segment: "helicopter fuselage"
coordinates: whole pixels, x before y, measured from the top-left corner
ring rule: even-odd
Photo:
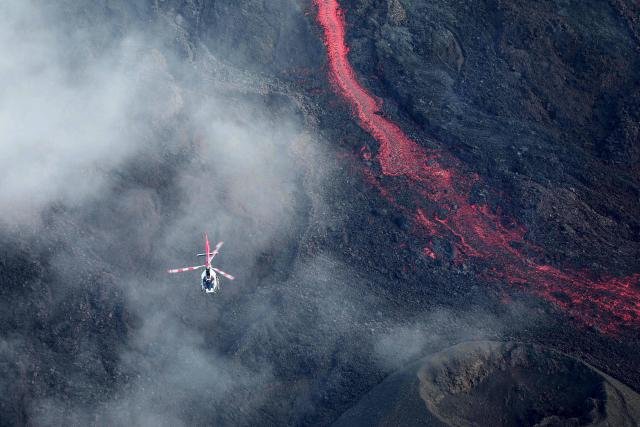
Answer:
[[[214,270],[208,267],[202,272],[201,279],[201,283],[202,291],[206,293],[216,293],[220,288],[220,283],[217,275]]]

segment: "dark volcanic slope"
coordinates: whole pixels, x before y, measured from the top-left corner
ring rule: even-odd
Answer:
[[[0,155],[0,264],[4,273],[0,290],[0,425],[46,425],[326,425],[351,416],[369,400],[399,419],[448,420],[460,398],[471,410],[459,416],[472,418],[489,390],[526,388],[529,406],[586,422],[617,413],[602,384],[615,384],[591,366],[639,390],[637,281],[618,279],[637,275],[640,241],[638,8],[633,1],[405,0],[340,0],[344,21],[337,19],[335,1],[131,1],[55,2],[11,0],[0,5],[0,39],[5,55],[0,67],[4,82],[0,128],[9,138]],[[498,380],[465,396],[450,396],[427,411],[413,363],[466,340],[532,342],[532,359],[506,381]],[[237,278],[212,299],[199,293],[197,276],[166,277],[165,269],[193,264],[202,231],[227,242],[216,262]],[[585,386],[556,398],[571,414],[545,404],[533,388],[574,383]],[[439,367],[463,368],[482,351],[470,349]],[[558,382],[535,383],[529,368],[558,373]],[[491,369],[507,362],[484,358]],[[513,417],[528,417],[526,408],[516,408]]]
[[[336,422],[336,426],[448,425],[465,426],[479,425],[530,426],[602,426],[606,425],[633,426],[640,422],[640,396],[619,382],[576,360],[540,347],[514,343],[470,342],[460,344],[430,356],[391,376],[373,390]]]
[[[398,205],[396,193],[401,193],[404,198],[410,190],[414,193],[411,206],[397,206],[414,219],[431,241],[424,250],[426,255],[436,259],[443,256],[440,241],[444,239],[455,242],[454,263],[470,258],[483,264],[484,274],[515,286],[524,286],[532,292],[554,303],[585,323],[603,330],[615,330],[621,325],[640,326],[640,275],[636,274],[627,277],[594,279],[590,271],[561,268],[545,262],[544,249],[529,241],[527,228],[508,217],[506,203],[493,207],[473,194],[482,186],[479,178],[440,150],[422,147],[412,140],[395,124],[383,116],[379,102],[360,85],[347,57],[344,23],[339,3],[333,0],[318,1],[318,19],[324,30],[333,81],[342,95],[348,101],[361,124],[380,144],[377,157],[383,174],[390,177],[405,177],[410,187],[404,185],[396,190],[393,186],[398,180],[371,180],[391,202]],[[462,56],[461,48],[457,44],[450,49]],[[635,246],[630,242],[624,242],[625,249]],[[406,49],[411,49],[412,43],[408,42]],[[567,181],[555,185],[567,186]],[[465,58],[459,57],[461,67]],[[495,116],[506,116],[495,111]],[[513,106],[517,112],[522,106]],[[633,61],[626,69],[636,65]],[[581,125],[573,123],[571,128]]]

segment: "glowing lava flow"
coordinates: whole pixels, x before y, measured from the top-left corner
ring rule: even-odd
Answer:
[[[318,10],[317,19],[323,30],[331,80],[342,97],[348,102],[362,127],[380,143],[378,159],[384,175],[407,178],[412,184],[407,191],[413,192],[420,201],[416,204],[423,207],[418,209],[399,206],[388,189],[376,181],[383,195],[406,212],[412,210],[416,222],[428,236],[455,241],[456,261],[468,258],[480,260],[491,266],[488,273],[491,277],[525,289],[534,294],[551,302],[585,324],[609,332],[617,331],[620,326],[640,327],[640,273],[627,278],[612,278],[596,281],[585,272],[563,271],[537,261],[531,256],[542,251],[524,239],[525,229],[511,221],[508,225],[485,205],[472,203],[469,198],[470,189],[479,178],[466,176],[459,172],[458,162],[442,151],[423,148],[410,138],[395,124],[380,114],[380,102],[360,85],[349,62],[345,34],[345,20],[337,0],[314,0]],[[432,259],[438,255],[428,246],[423,252]],[[375,181],[370,172],[368,178]]]

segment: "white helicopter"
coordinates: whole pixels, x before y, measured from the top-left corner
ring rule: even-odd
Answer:
[[[205,269],[201,276],[201,283],[202,291],[206,293],[216,293],[220,288],[220,283],[217,273],[230,280],[234,280],[233,276],[216,268],[211,265],[212,260],[218,253],[224,242],[219,242],[215,247],[213,251],[210,250],[210,246],[207,234],[205,232],[205,252],[197,255],[198,257],[202,256],[206,257],[206,264],[198,266],[188,267],[168,270],[168,273],[178,273],[197,270],[203,268]]]

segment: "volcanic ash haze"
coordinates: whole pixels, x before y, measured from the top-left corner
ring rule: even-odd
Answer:
[[[283,276],[295,258],[295,244],[311,202],[306,194],[322,181],[323,150],[316,150],[313,132],[285,89],[276,94],[270,79],[233,66],[232,56],[219,61],[215,52],[184,33],[178,12],[141,3],[85,4],[70,2],[11,1],[0,4],[2,63],[0,194],[3,258],[1,418],[10,423],[51,424],[174,425],[210,422],[232,424],[247,422],[264,402],[262,389],[273,379],[271,361],[231,357],[248,325],[234,327],[234,307],[244,307],[259,281],[261,260],[273,251],[284,254],[271,267]],[[215,301],[200,296],[197,275],[169,278],[163,273],[174,264],[192,264],[200,249],[203,230],[228,243],[215,262],[236,274],[244,289],[225,286],[226,295]],[[259,311],[263,323],[272,315],[267,300],[249,309]],[[309,155],[319,167],[313,172],[307,165]],[[232,411],[225,411],[230,396],[237,403]],[[191,60],[182,56],[197,53]]]

